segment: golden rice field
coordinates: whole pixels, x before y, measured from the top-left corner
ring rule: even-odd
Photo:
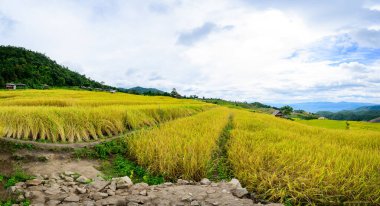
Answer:
[[[228,122],[230,114],[228,108],[216,108],[205,112],[189,117],[170,122],[151,129],[149,128],[133,134],[127,139],[131,155],[136,159],[139,164],[145,166],[154,172],[161,173],[167,176],[178,178],[201,180],[206,174],[206,168],[213,151],[217,144],[218,139]]]
[[[213,153],[219,146],[218,141],[222,134],[229,134],[226,145],[226,154],[232,173],[252,192],[256,193],[257,197],[276,202],[291,202],[297,204],[332,204],[353,203],[380,204],[380,131],[373,127],[367,129],[357,126],[351,130],[323,128],[278,118],[265,114],[216,106],[192,100],[184,100],[165,97],[150,97],[125,94],[66,90],[50,90],[44,91],[26,90],[24,91],[0,91],[0,131],[3,137],[33,140],[46,140],[60,142],[72,142],[89,141],[122,134],[128,131],[136,131],[125,135],[129,151],[126,155],[154,173],[161,174],[172,179],[179,178],[198,180],[207,175],[209,163],[213,161]]]
[[[242,111],[234,111],[234,129],[231,134],[228,156],[233,168],[235,176],[261,197],[274,201],[279,201],[291,200],[297,202],[326,204],[347,202],[365,202],[369,204],[380,203],[380,132],[368,131],[358,131],[332,130],[312,127],[262,114],[258,114]]]
[[[195,101],[183,100],[179,100],[167,97],[151,97],[141,96],[119,93],[114,94],[103,92],[97,92],[66,90],[26,90],[22,91],[0,91],[0,130],[1,136],[10,138],[57,142],[77,142],[95,140],[120,134],[132,130],[155,125],[159,123],[194,114],[209,108],[209,105]]]

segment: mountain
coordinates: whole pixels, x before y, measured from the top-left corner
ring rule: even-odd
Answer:
[[[364,121],[379,122],[380,120],[380,105],[374,105],[372,106],[365,106],[361,107],[351,110],[345,110],[337,112],[333,112],[323,111],[316,113],[322,116],[326,117],[330,119],[341,120],[349,120]]]
[[[161,95],[166,94],[168,93],[161,90],[154,88],[149,88],[139,87],[139,86],[137,87],[130,88],[128,89],[120,88],[118,89],[124,92],[136,94],[159,94]]]
[[[361,111],[380,111],[380,105],[376,105],[372,106],[368,106],[360,107],[354,110]]]
[[[26,84],[28,88],[39,88],[45,84],[56,87],[79,86],[102,87],[100,83],[90,79],[85,76],[70,70],[68,68],[58,64],[53,60],[46,56],[46,55],[19,47],[7,46],[0,46],[0,85],[2,89],[6,83],[21,83]]]
[[[302,103],[288,104],[292,107],[297,110],[303,110],[314,113],[319,111],[323,111],[336,112],[344,110],[352,110],[361,107],[371,106],[375,105],[371,103],[349,102],[304,102],[306,103]],[[277,105],[280,106],[284,106],[282,105]]]

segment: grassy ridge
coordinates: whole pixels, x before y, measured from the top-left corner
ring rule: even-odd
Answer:
[[[234,129],[231,133],[231,140],[228,155],[234,171],[235,176],[262,198],[269,199],[273,201],[290,201],[295,202],[328,204],[349,201],[359,201],[373,204],[380,203],[380,191],[379,187],[380,177],[380,132],[362,131],[329,130],[311,127],[261,114],[257,114],[241,111],[235,111]]]
[[[225,108],[217,108],[189,117],[164,124],[152,129],[147,129],[134,134],[127,139],[131,155],[136,159],[138,164],[145,166],[151,171],[163,174],[168,177],[177,178],[193,179],[197,180],[206,176],[207,170],[207,165],[211,158],[212,153],[217,146],[217,140],[222,133],[229,120],[229,110]]]

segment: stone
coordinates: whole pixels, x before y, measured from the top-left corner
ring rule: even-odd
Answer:
[[[170,182],[165,182],[164,185],[167,186],[172,186],[174,184]]]
[[[19,182],[14,185],[18,188],[22,188],[26,186],[24,182]]]
[[[109,196],[114,196],[115,195],[115,191],[112,191],[110,188],[109,190],[108,188],[107,193]]]
[[[48,200],[55,200],[62,201],[70,195],[66,193],[58,193],[60,194],[52,195],[48,196]]]
[[[190,205],[193,206],[200,206],[199,202],[195,200],[191,202]]]
[[[125,177],[115,178],[111,179],[116,182],[116,188],[119,189],[123,189],[131,187],[133,184],[132,180],[127,176],[123,176]]]
[[[145,196],[147,196],[147,190],[143,190],[138,194]]]
[[[72,176],[76,174],[77,173],[75,173],[71,171],[65,171],[63,174],[66,176]]]
[[[131,194],[134,195],[139,195],[140,191],[139,193],[139,190],[132,190]]]
[[[236,188],[241,188],[242,187],[238,179],[233,178],[229,183],[231,185]]]
[[[211,181],[209,179],[205,178],[204,178],[200,181],[201,185],[210,185],[211,183]]]
[[[118,196],[112,196],[114,197],[109,197],[101,200],[100,203],[103,205],[125,205],[126,203],[126,201],[124,197]]]
[[[76,187],[76,191],[81,194],[85,194],[87,191],[87,189],[85,188]]]
[[[95,202],[94,201],[86,200],[88,201],[83,201],[82,205],[83,203],[83,206],[95,206]]]
[[[211,186],[214,187],[218,187],[218,183],[211,183]]]
[[[133,190],[137,190],[141,191],[142,190],[150,188],[148,187],[150,186],[146,183],[138,183],[136,184],[135,184],[129,189]]]
[[[61,201],[55,200],[49,200],[46,204],[46,205],[51,206],[55,206],[61,203]]]
[[[178,184],[185,185],[189,184],[189,181],[180,179],[178,179],[177,182]]]
[[[208,194],[212,194],[216,192],[216,190],[214,189],[209,189],[205,192]]]
[[[50,175],[50,179],[58,180],[61,179],[59,175],[56,173],[54,173]]]
[[[134,202],[136,203],[143,204],[148,203],[151,199],[150,197],[137,195],[138,196],[134,195],[129,195],[131,196],[126,196],[126,200],[130,202]]]
[[[60,193],[61,192],[60,188],[50,188],[46,190],[45,193],[49,195],[55,195]]]
[[[113,191],[116,191],[116,184],[113,180],[109,186],[109,189]]]
[[[139,206],[139,204],[134,202],[129,202],[127,206]]]
[[[66,202],[79,202],[80,198],[80,197],[74,194],[72,194],[70,195],[63,200]]]
[[[43,181],[40,179],[34,179],[26,181],[26,185],[29,186],[37,186],[41,185]]]
[[[25,199],[24,195],[20,194],[20,196],[19,194],[16,200],[19,202],[20,202],[24,200],[25,200]]]
[[[94,200],[100,200],[105,198],[109,196],[108,195],[107,193],[98,192],[94,194],[92,195],[94,196],[92,196]]]
[[[77,182],[85,184],[90,182],[91,180],[84,176],[79,176],[76,180]]]
[[[69,176],[64,176],[64,178],[63,179],[67,182],[74,182],[74,178]]]
[[[26,197],[24,198],[30,199],[32,196],[31,192],[27,191],[26,191],[24,195]]]
[[[97,191],[101,191],[102,190],[111,183],[109,181],[105,181],[97,179],[96,180],[90,183],[91,187]]]
[[[249,194],[249,193],[246,188],[237,188],[236,190],[235,188],[232,192],[232,194],[236,196],[237,197],[241,198]]]
[[[32,191],[31,194],[31,198],[33,203],[35,204],[40,203],[44,204],[45,202],[45,195],[40,191]]]
[[[192,196],[190,195],[186,195],[182,197],[181,200],[181,201],[185,201],[189,202],[192,201]]]
[[[19,190],[19,188],[15,186],[10,186],[12,187],[9,187],[8,191],[14,194],[15,192],[16,194]]]

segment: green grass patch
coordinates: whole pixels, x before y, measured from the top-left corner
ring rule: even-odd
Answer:
[[[28,180],[33,179],[33,176],[30,175],[26,173],[20,169],[16,169],[14,173],[11,176],[7,177],[2,176],[3,180],[5,180],[6,181],[4,185],[5,188],[8,188],[15,185],[16,183],[20,182],[24,182]]]
[[[127,146],[126,142],[122,139],[117,139],[119,140],[114,140],[96,145],[92,148],[86,148],[76,149],[74,152],[74,156],[77,158],[82,158],[101,159],[107,159],[111,156],[121,154],[126,154],[127,152]]]
[[[207,176],[209,179],[214,181],[229,180],[233,177],[232,172],[227,156],[227,149],[228,143],[230,136],[230,132],[233,128],[232,123],[232,117],[231,115],[228,123],[223,131],[223,132],[218,140],[218,146],[213,153],[212,158],[208,165],[208,169]]]
[[[105,161],[100,168],[105,175],[106,180],[107,179],[111,179],[113,177],[119,177],[126,176],[130,177],[133,182],[135,183],[144,182],[150,185],[155,185],[160,184],[164,182],[164,177],[160,175],[154,175],[148,172],[147,170],[133,162],[127,159],[120,155],[117,155],[113,160],[109,161]]]
[[[29,200],[25,200],[21,202],[19,202],[12,200],[9,200],[5,201],[0,201],[0,206],[11,206],[15,204],[17,204],[21,206],[29,206],[31,204]]]

